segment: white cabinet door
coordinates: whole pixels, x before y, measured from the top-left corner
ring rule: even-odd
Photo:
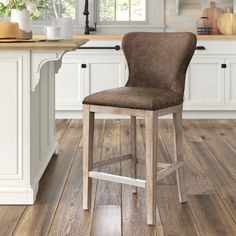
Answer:
[[[65,57],[62,63],[62,66],[56,79],[56,111],[77,111],[82,110],[82,102],[84,97],[92,93],[100,91],[117,87],[124,86],[126,79],[126,69],[124,56],[120,55],[81,55],[69,55]]]
[[[84,63],[88,66],[87,67],[85,71],[85,79],[86,89],[85,93],[87,94],[91,94],[100,91],[113,88],[120,87],[125,85],[126,80],[125,61],[123,56],[113,56],[103,55],[105,56],[94,57],[90,59],[86,59]]]
[[[184,106],[185,110],[197,110],[201,109],[202,110],[206,109],[210,110],[214,110],[218,107],[224,105],[224,75],[225,69],[221,68],[224,63],[224,58],[207,58],[195,57],[191,62],[188,71],[186,80],[185,101]]]
[[[85,70],[81,67],[83,63],[83,60],[78,56],[79,57],[73,56],[65,56],[65,57],[62,62],[62,66],[57,76],[56,77],[56,110],[78,110],[82,109],[81,104],[82,101],[84,96],[83,91],[84,93],[84,76]]]
[[[231,106],[235,108],[236,108],[236,58],[232,59],[226,59],[225,61],[227,68],[226,66],[225,73],[225,100],[226,106]]]

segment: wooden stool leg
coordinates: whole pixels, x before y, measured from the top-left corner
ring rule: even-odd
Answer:
[[[131,128],[130,126],[131,134],[131,153],[132,157],[131,162],[131,177],[136,179],[137,177],[137,167],[136,144],[136,117],[131,116]],[[133,186],[133,193],[137,193],[137,187]]]
[[[173,114],[174,134],[175,155],[175,162],[178,161],[183,161],[183,142],[182,123],[182,110],[178,112]],[[182,166],[176,170],[177,184],[178,189],[179,201],[182,203],[187,202],[186,184],[185,182],[184,171],[184,167]]]
[[[146,127],[145,131],[146,135],[146,192],[147,214],[147,224],[151,225],[155,225],[156,221],[156,188],[157,184],[156,179],[156,172],[157,158],[158,140],[157,127],[158,119],[157,112],[149,112],[147,116],[146,117]]]
[[[91,196],[92,180],[89,176],[89,172],[92,168],[93,156],[93,149],[94,129],[94,112],[90,112],[89,107],[89,105],[84,105],[83,108],[83,208],[88,211],[91,207]]]

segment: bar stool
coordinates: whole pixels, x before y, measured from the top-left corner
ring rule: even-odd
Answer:
[[[157,181],[176,171],[179,200],[182,203],[187,201],[183,167],[184,163],[183,156],[182,123],[182,108],[186,71],[194,52],[196,44],[196,36],[191,33],[129,33],[124,36],[122,43],[123,50],[128,63],[129,73],[129,78],[125,87],[112,89],[103,91],[90,95],[84,99],[83,104],[83,208],[89,211],[91,203],[91,182],[92,178],[115,182],[134,186],[134,191],[138,187],[143,187],[146,191],[147,221],[148,225],[154,225],[156,221],[156,193]],[[94,116],[95,112],[128,115],[131,117],[131,153],[126,155],[114,157],[110,159],[93,163],[93,146],[94,124]],[[157,135],[158,117],[168,114],[173,114],[175,150],[175,158],[174,162],[170,164],[164,163],[157,163],[158,153],[158,140]],[[146,180],[136,179],[136,166],[137,162],[136,153],[136,116],[145,117],[146,154]],[[94,171],[92,169],[105,165],[121,161],[131,159],[131,166],[132,178]],[[158,167],[162,168],[160,172],[156,173]]]

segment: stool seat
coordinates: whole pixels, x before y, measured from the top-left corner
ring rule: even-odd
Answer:
[[[118,88],[106,90],[93,94],[88,96],[84,99],[83,104],[93,105],[97,105],[115,107],[124,108],[146,110],[156,110],[166,108],[173,106],[179,105],[183,103],[183,95],[169,89],[165,89],[145,87],[121,87],[123,88]]]

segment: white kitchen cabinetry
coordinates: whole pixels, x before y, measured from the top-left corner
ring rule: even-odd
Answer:
[[[184,117],[189,118],[236,118],[236,41],[232,40],[200,40],[197,45],[200,50],[196,50],[195,54],[189,66],[186,81],[184,109]],[[82,100],[87,95],[99,91],[116,87],[124,86],[128,76],[128,71],[125,58],[122,51],[93,49],[94,50],[82,49],[72,52],[64,56],[63,64],[56,81],[57,84],[56,89],[57,98],[56,103],[56,118],[82,118]],[[85,45],[92,47],[121,45],[121,40],[91,40]],[[82,69],[82,64],[86,67]]]
[[[66,118],[70,117],[74,110],[77,112],[82,110],[82,101],[84,97],[88,95],[102,90],[107,89],[124,86],[126,81],[127,76],[125,60],[123,55],[116,52],[115,56],[112,51],[98,50],[92,50],[93,51],[91,55],[91,50],[86,50],[77,50],[77,52],[71,53],[65,56],[61,70],[57,76],[56,85],[56,110],[60,117],[64,117]]]
[[[125,61],[123,57],[124,56],[115,56],[117,57],[111,56],[101,56],[85,60],[85,66],[86,64],[85,73],[85,95],[86,95],[97,92],[103,90],[113,88],[124,86],[125,84],[126,79],[125,74],[126,73],[125,68]]]
[[[81,103],[83,99],[84,95],[83,93],[84,81],[84,70],[81,69],[82,63],[83,65],[83,60],[77,57],[72,57],[66,56],[63,60],[63,65],[60,71],[56,77],[56,110],[65,110],[63,111],[81,109]]]
[[[16,42],[9,45],[1,45],[0,62],[0,69],[1,73],[0,80],[0,105],[1,109],[0,120],[0,148],[1,152],[0,159],[0,204],[34,204],[38,190],[39,181],[54,153],[58,153],[58,146],[55,133],[55,73],[57,73],[61,65],[61,59],[65,52],[76,48],[84,42],[69,42],[63,43],[30,43],[20,47]]]
[[[185,95],[185,110],[197,110],[202,109],[213,110],[220,106],[224,106],[224,95],[225,91],[224,86],[224,77],[225,69],[221,68],[224,63],[224,59],[215,57],[212,58],[196,57],[193,58],[189,67],[186,80]]]

